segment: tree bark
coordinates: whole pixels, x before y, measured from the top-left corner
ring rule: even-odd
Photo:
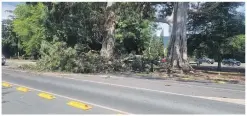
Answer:
[[[186,2],[180,2],[174,4],[173,18],[173,22],[171,28],[172,28],[170,36],[170,44],[169,42],[167,57],[168,55],[168,74],[169,74],[175,71],[175,69],[179,70],[182,73],[191,71],[192,69],[188,61],[187,52],[187,44],[186,29],[187,17],[188,7],[188,3]]]
[[[221,71],[221,64],[222,58],[220,54],[218,56],[218,64],[217,71]]]
[[[104,25],[104,35],[102,43],[102,47],[100,53],[102,57],[105,57],[103,58],[110,60],[113,55],[114,48],[115,44],[115,40],[114,36],[116,21],[116,16],[113,10],[112,11],[112,7],[113,3],[109,2],[107,4],[105,15],[106,17]]]
[[[217,71],[221,71],[221,61],[218,61],[218,64]]]

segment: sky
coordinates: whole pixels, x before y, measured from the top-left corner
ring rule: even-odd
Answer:
[[[10,15],[12,14],[4,11],[8,10],[13,10],[15,9],[17,4],[21,4],[21,2],[3,2],[2,5],[2,20],[5,19],[7,19],[9,15]],[[164,36],[168,36],[169,35],[168,30],[168,25],[163,23],[158,23],[158,26],[164,30]],[[240,11],[245,12],[245,6],[241,7],[240,7],[236,10]],[[159,36],[160,36],[162,30],[158,30],[157,32],[156,30],[156,35]]]
[[[12,14],[4,11],[8,10],[14,10],[15,9],[17,4],[20,4],[20,2],[2,2],[2,20],[5,19],[7,19],[9,15],[10,15]]]

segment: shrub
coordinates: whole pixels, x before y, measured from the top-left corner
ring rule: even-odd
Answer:
[[[48,43],[50,42],[43,41],[41,45],[40,51],[41,55],[41,59],[37,62],[39,68],[43,70],[51,70],[68,71],[72,71],[75,66],[75,62],[76,52],[73,48],[69,47],[66,46],[66,43],[62,42],[55,42],[54,44]]]
[[[75,68],[74,72],[81,73],[104,73],[116,71],[125,71],[126,67],[127,68],[126,66],[121,60],[117,59],[113,59],[112,61],[108,61],[104,59],[104,58],[100,56],[98,52],[90,51],[87,53],[83,53],[77,57],[76,62],[76,70]]]
[[[58,42],[50,43],[46,41],[43,41],[40,48],[41,58],[37,63],[37,65],[38,69],[42,70],[55,71],[65,71],[79,73],[101,73],[116,72],[130,71],[131,69],[135,71],[143,71],[149,69],[150,69],[150,62],[148,59],[144,59],[143,56],[137,55],[129,55],[128,60],[133,60],[130,62],[124,62],[127,61],[120,58],[116,59],[114,58],[110,61],[105,60],[103,57],[101,57],[99,52],[91,50],[90,51],[85,53],[83,49],[78,50],[78,46],[75,46],[75,48],[67,47],[66,43],[62,42]]]

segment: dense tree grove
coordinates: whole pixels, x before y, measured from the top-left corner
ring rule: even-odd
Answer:
[[[218,61],[218,65],[219,71],[221,66],[221,62],[223,58],[236,58],[242,62],[244,62],[245,58],[244,49],[242,53],[238,51],[231,51],[236,47],[230,46],[230,43],[238,41],[239,40],[234,40],[236,36],[241,38],[241,36],[240,35],[245,33],[245,17],[243,13],[236,12],[236,8],[241,5],[243,5],[243,3],[220,3],[219,6],[210,11],[207,11],[207,13],[199,14],[191,14],[190,17],[191,17],[189,23],[189,30],[191,33],[191,35],[189,35],[188,45],[190,50],[189,49],[189,54],[192,54],[194,50],[195,52],[196,50],[196,55],[203,56],[201,55],[206,55]],[[239,42],[238,47],[242,46],[244,48],[244,39],[243,37],[241,42]],[[202,8],[203,7],[205,7],[209,4],[203,4]],[[241,54],[241,56],[236,56],[236,54]],[[242,44],[239,43],[243,42]]]
[[[66,2],[58,2],[28,3],[18,5],[14,12],[14,18],[2,21],[3,49],[3,54],[9,57],[28,57],[38,60],[39,67],[43,70],[58,70],[85,73],[92,72],[125,71],[137,63],[133,60],[132,64],[126,63],[126,59],[134,55],[141,56],[139,60],[141,64],[139,70],[140,71],[147,67],[145,63],[152,64],[154,60],[158,60],[167,55],[167,73],[176,72],[177,69],[183,72],[188,72],[194,69],[189,64],[188,56],[197,56],[195,57],[207,56],[215,59],[220,63],[223,58],[235,58],[244,62],[245,50],[244,37],[245,27],[244,14],[235,10],[240,6],[245,4],[232,2],[212,3],[189,3],[185,2],[177,3],[159,3],[133,2],[129,3],[125,2]],[[163,38],[154,35],[158,29],[157,22],[165,23],[169,25],[170,33],[170,42],[165,55],[164,53]]]

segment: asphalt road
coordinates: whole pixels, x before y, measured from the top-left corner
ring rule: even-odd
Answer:
[[[2,97],[3,95],[2,104],[2,113],[5,114],[116,114],[116,111],[107,110],[100,107],[94,106],[92,109],[88,110],[83,110],[72,107],[66,104],[72,100],[70,99],[65,98],[57,96],[56,96],[55,100],[50,100],[44,99],[38,96],[39,92],[40,91],[30,90],[32,91],[26,93],[20,92],[16,90],[15,86],[10,88],[5,88],[5,86],[2,90]]]
[[[245,86],[241,85],[223,84],[224,85],[214,84],[191,83],[186,83],[171,81],[145,80],[129,78],[123,78],[119,77],[113,78],[91,77],[74,75],[68,75],[63,77],[39,75],[25,72],[15,71],[11,69],[2,68],[2,80],[14,85],[12,88],[3,88],[3,99],[2,108],[3,114],[48,114],[46,113],[55,114],[245,114],[245,108],[244,102],[245,96]],[[86,111],[69,106],[66,103],[71,100],[75,100],[80,101],[92,106],[92,109]],[[57,97],[52,100],[43,99],[36,95],[41,91],[47,92]],[[25,86],[31,89],[31,91],[26,93],[17,92],[15,88],[19,86]]]

